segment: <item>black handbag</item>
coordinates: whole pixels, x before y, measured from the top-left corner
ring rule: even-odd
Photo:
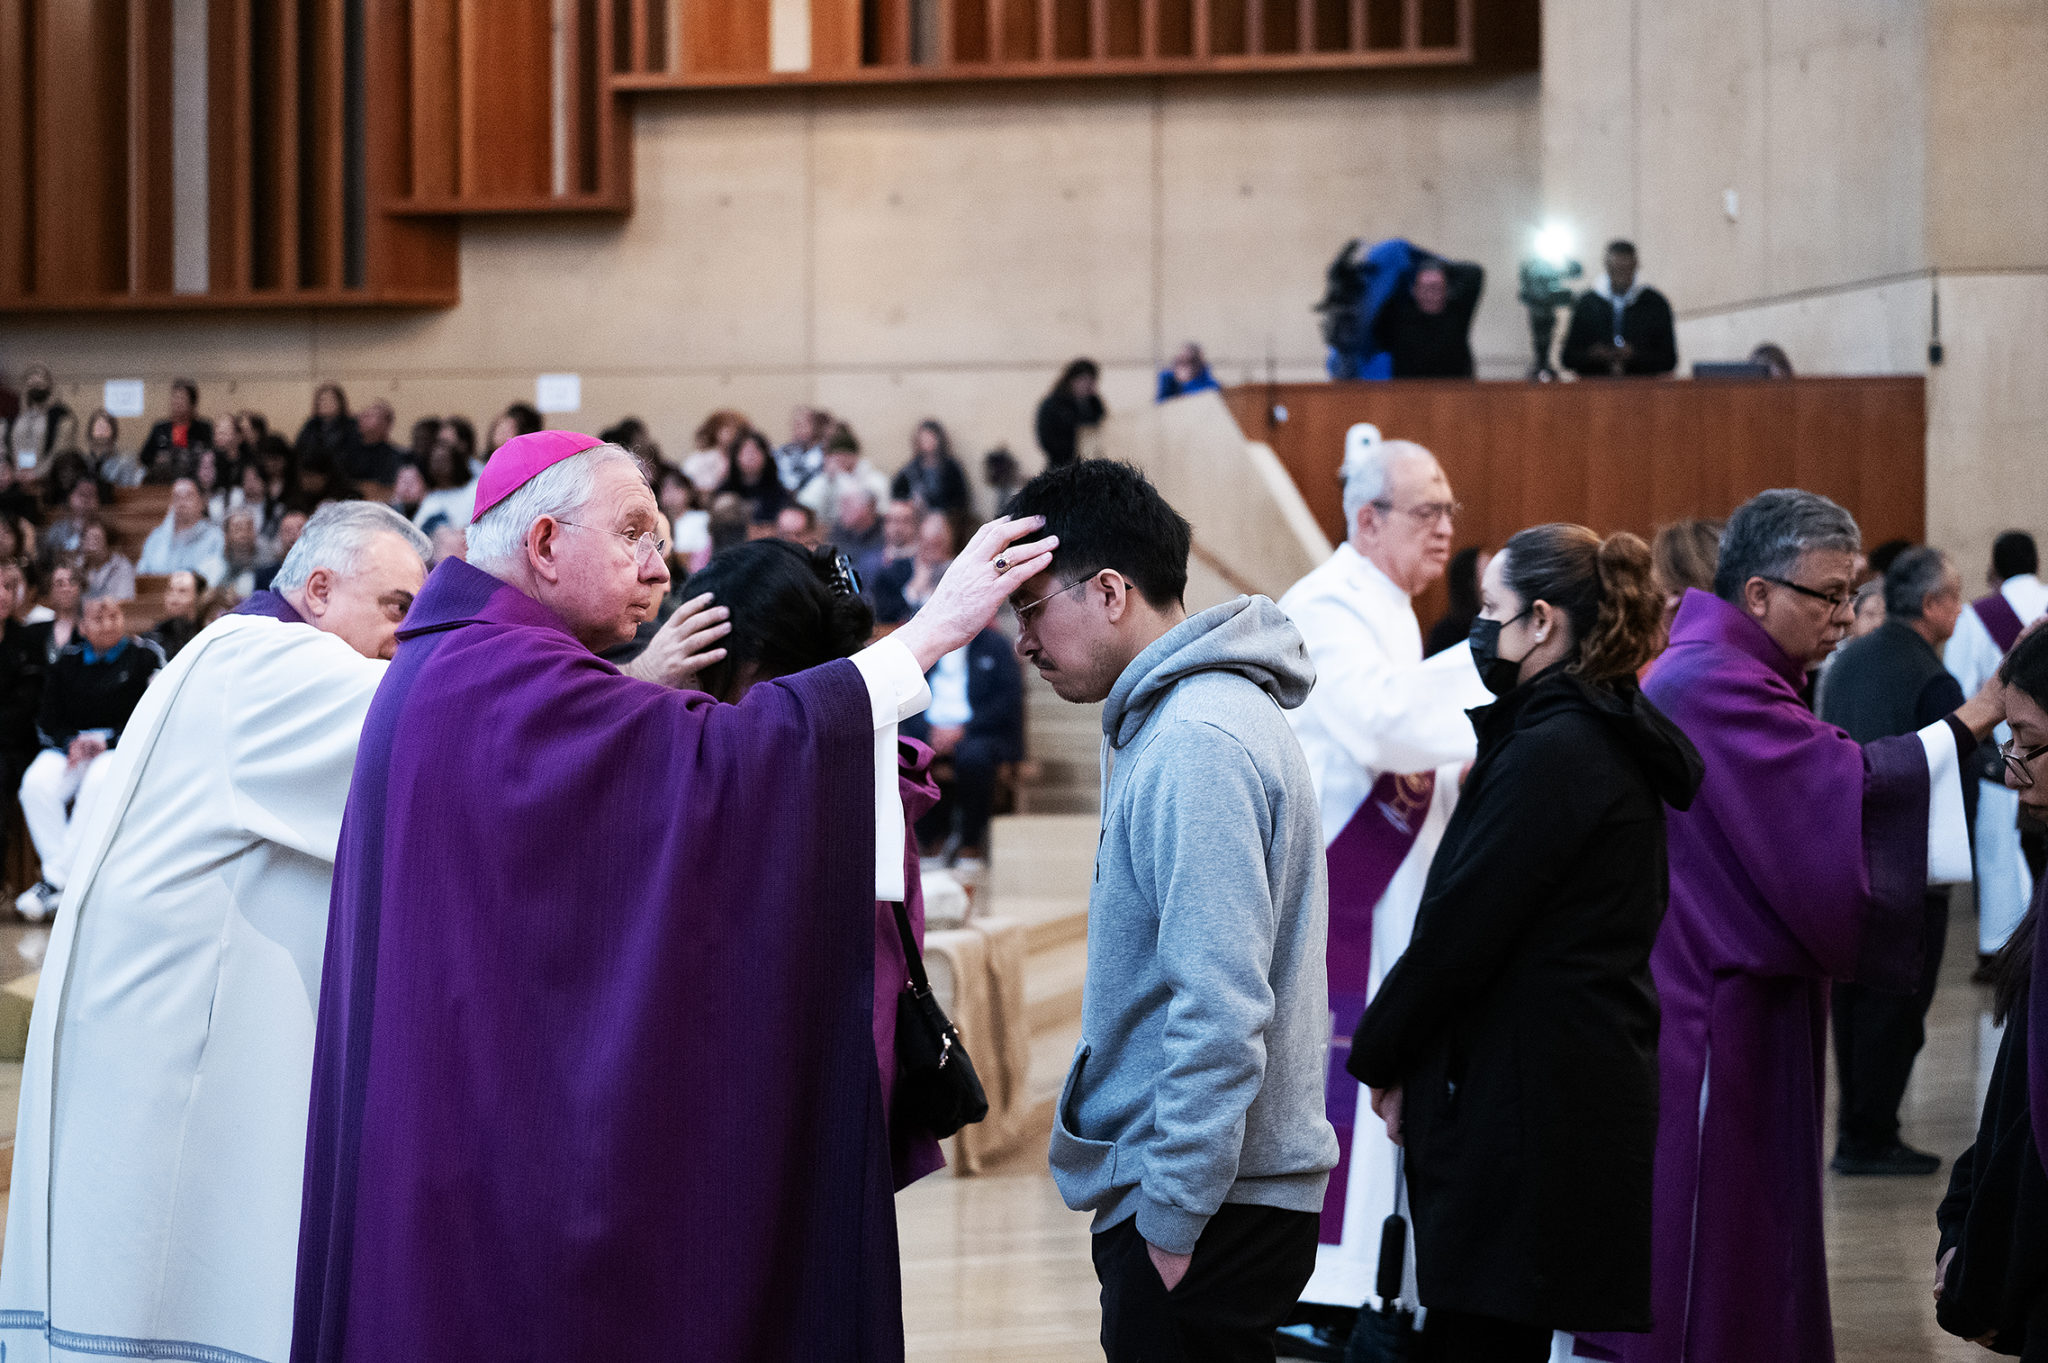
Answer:
[[[895,1036],[897,1074],[892,1121],[900,1126],[924,1130],[940,1140],[986,1117],[989,1107],[986,1094],[957,1029],[934,998],[904,902],[895,901],[893,908],[910,978],[898,1001]]]
[[[1345,1352],[1344,1363],[1411,1363],[1419,1357],[1419,1340],[1413,1308],[1400,1300],[1405,1274],[1407,1235],[1404,1152],[1396,1148],[1396,1196],[1394,1212],[1383,1222],[1382,1241],[1375,1288],[1382,1304],[1378,1310],[1361,1308]]]

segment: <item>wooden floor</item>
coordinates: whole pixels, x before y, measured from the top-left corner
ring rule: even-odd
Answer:
[[[907,1190],[898,1198],[908,1353],[913,1363],[1075,1363],[1098,1359],[1096,1285],[1088,1255],[1087,1217],[1065,1211],[1044,1167],[1040,1141],[994,1175],[960,1180],[942,1172]],[[1947,1161],[1972,1141],[1981,1094],[1998,1041],[1987,1016],[1989,991],[1967,982],[1975,959],[1974,916],[1958,911],[1923,1052],[1902,1114],[1908,1142],[1943,1155],[1946,1165],[1934,1178],[1845,1180],[1829,1175],[1824,1199],[1839,1363],[1918,1363],[1922,1360],[1988,1361],[1993,1355],[1938,1331],[1932,1309],[1933,1210],[1947,1187]]]

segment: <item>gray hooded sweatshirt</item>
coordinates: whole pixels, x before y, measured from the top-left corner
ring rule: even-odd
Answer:
[[[1331,1032],[1326,975],[1327,894],[1318,803],[1307,764],[1282,711],[1302,704],[1315,680],[1303,640],[1287,616],[1265,597],[1243,597],[1186,619],[1144,651],[1122,674],[1105,704],[1103,819],[1091,896],[1082,1037],[1059,1100],[1050,1149],[1051,1169],[1069,1207],[1094,1210],[1096,1233],[1136,1216],[1139,1234],[1167,1252],[1191,1253],[1209,1218],[1227,1201],[1317,1213],[1339,1146],[1325,1114],[1324,1080]]]

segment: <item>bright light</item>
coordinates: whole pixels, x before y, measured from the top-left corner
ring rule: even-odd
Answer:
[[[1536,233],[1533,244],[1535,254],[1541,259],[1554,266],[1561,266],[1569,261],[1575,248],[1575,238],[1570,228],[1562,222],[1552,221],[1547,223]]]

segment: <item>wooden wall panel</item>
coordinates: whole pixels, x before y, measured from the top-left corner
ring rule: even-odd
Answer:
[[[682,5],[681,62],[684,74],[767,74],[770,62],[770,24],[771,0],[719,0],[710,4],[692,2]]]
[[[1337,471],[1346,429],[1357,421],[1373,422],[1386,438],[1413,439],[1434,451],[1466,509],[1455,542],[1497,548],[1521,528],[1550,521],[1579,521],[1603,532],[1626,528],[1648,537],[1660,525],[1694,516],[1720,517],[1767,487],[1798,486],[1830,496],[1856,514],[1867,544],[1924,536],[1925,385],[1918,376],[1740,381],[1603,381],[1560,383],[1414,381],[1243,386],[1224,395],[1248,438],[1272,445],[1333,543],[1345,536]],[[1417,605],[1425,621],[1442,608],[1440,587]],[[1288,420],[1274,425],[1266,416],[1274,402],[1286,407]]]
[[[127,139],[129,220],[127,224],[127,273],[131,291],[144,294],[169,292],[173,286],[174,211],[172,170],[171,65],[160,56],[172,49],[172,17],[170,0],[133,0],[129,7],[127,73],[129,82]]]
[[[33,288],[33,224],[34,220],[32,87],[26,77],[30,60],[27,24],[27,0],[0,0],[0,183],[21,187],[17,194],[0,195],[0,299],[18,297]]]
[[[68,0],[61,4],[32,5],[28,10],[29,92],[34,101],[30,189],[34,225],[33,286],[36,293],[87,294],[128,290],[128,41],[126,5],[119,0]]]
[[[552,196],[554,192],[552,75],[555,69],[552,0],[461,0],[461,115],[463,131],[459,183],[462,194],[487,199]]]

